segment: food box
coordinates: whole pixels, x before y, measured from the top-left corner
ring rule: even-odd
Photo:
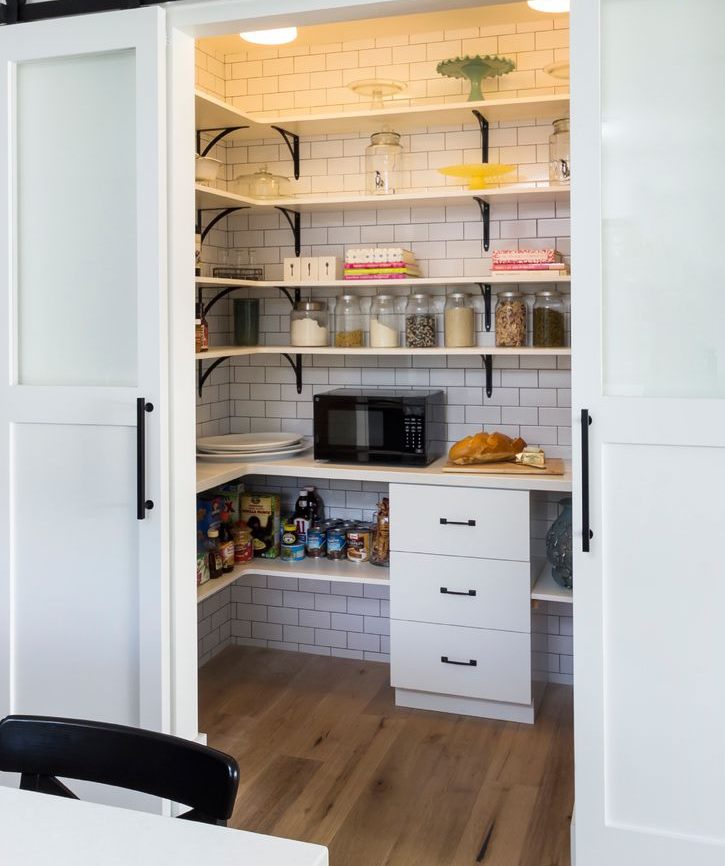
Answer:
[[[201,549],[206,544],[208,529],[218,529],[222,521],[225,504],[225,499],[221,496],[211,496],[197,497],[197,548]]]
[[[214,492],[224,500],[223,512],[221,521],[230,525],[235,523],[240,519],[241,509],[241,498],[244,491],[244,485],[240,482],[231,482],[217,488]]]
[[[241,497],[241,520],[250,530],[252,534],[252,544],[255,556],[266,558],[277,558],[280,553],[280,496],[276,494],[244,493]]]
[[[197,553],[197,586],[201,585],[210,580],[208,553],[201,551]]]

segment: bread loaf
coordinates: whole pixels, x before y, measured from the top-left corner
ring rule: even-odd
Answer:
[[[520,438],[514,440],[504,434],[497,432],[481,432],[474,435],[466,437],[453,445],[449,452],[449,460],[453,463],[459,465],[508,461],[513,460],[517,453],[521,452],[526,445],[525,441]]]

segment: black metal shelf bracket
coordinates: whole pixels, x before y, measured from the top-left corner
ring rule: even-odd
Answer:
[[[232,127],[220,128],[201,129],[196,131],[196,151],[201,157],[205,157],[218,142],[227,136],[239,130],[247,129],[249,126],[236,126]],[[201,137],[202,133],[211,133],[213,132],[217,133],[203,149],[201,149]]]
[[[296,303],[299,303],[301,299],[301,288],[297,286],[294,290],[294,296],[292,296],[287,288],[282,286],[276,287],[285,295],[290,304],[294,307]]]
[[[481,355],[481,357],[485,368],[486,378],[486,396],[490,398],[492,395],[492,370],[493,366],[492,355],[488,354]]]
[[[492,291],[491,283],[480,282],[482,283],[478,283],[480,289],[484,300],[484,324],[486,332],[490,332],[491,328],[491,313]]]
[[[301,253],[301,221],[300,212],[291,210],[287,208],[279,206],[275,206],[277,210],[284,214],[294,235],[295,254],[298,258]]]
[[[299,135],[290,132],[278,126],[272,125],[271,128],[278,132],[283,139],[289,150],[293,160],[294,175],[295,179],[299,179],[300,175],[300,140]]]
[[[208,225],[202,229],[202,218],[204,213],[210,210],[219,210],[217,209],[203,209],[197,210],[197,225],[201,235],[201,240],[202,244],[213,227],[221,220],[233,213],[244,209],[248,209],[249,206],[238,206],[229,208],[222,209],[216,216],[212,218]]]
[[[289,353],[284,353],[283,356],[288,362],[294,371],[296,380],[296,390],[299,395],[302,390],[302,354],[295,354],[294,359]]]
[[[198,394],[201,398],[204,384],[212,373],[218,366],[229,358],[229,356],[224,356],[214,360],[205,371],[203,368],[203,363],[201,359],[197,360],[198,382]]]
[[[479,206],[483,227],[483,248],[485,252],[489,251],[490,245],[490,206],[489,202],[479,197],[474,197]]]
[[[489,162],[489,123],[486,118],[482,115],[480,111],[474,109],[472,112],[474,116],[477,120],[480,128],[481,136],[481,162],[485,164]]]

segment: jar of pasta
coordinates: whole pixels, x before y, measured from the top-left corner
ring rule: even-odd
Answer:
[[[526,327],[527,309],[524,297],[520,292],[514,291],[499,292],[495,313],[495,329],[496,347],[523,347],[526,343]]]
[[[359,299],[355,295],[345,294],[337,299],[335,310],[335,347],[354,348],[364,346],[364,322]]]

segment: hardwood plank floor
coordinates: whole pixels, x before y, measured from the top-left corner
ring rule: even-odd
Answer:
[[[231,826],[328,845],[331,866],[534,866],[569,866],[569,826],[573,801],[573,736],[571,688],[549,685],[534,726],[396,708],[387,665],[235,645],[226,649],[200,670],[200,729],[208,734],[208,744],[233,754],[240,763],[242,780]]]

